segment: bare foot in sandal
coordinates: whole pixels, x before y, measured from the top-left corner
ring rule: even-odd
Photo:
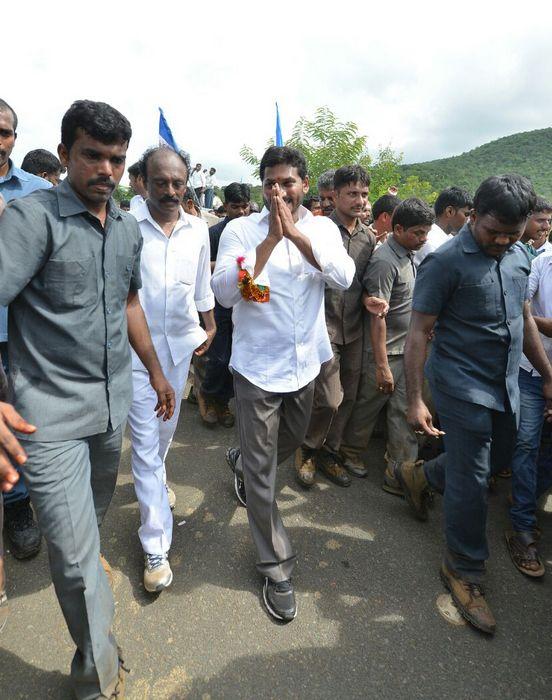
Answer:
[[[524,575],[534,578],[539,578],[545,575],[545,568],[539,556],[537,546],[537,538],[534,533],[528,532],[522,532],[506,531],[505,534],[506,541],[510,555],[515,567]]]

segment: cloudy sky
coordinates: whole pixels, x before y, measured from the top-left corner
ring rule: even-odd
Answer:
[[[317,106],[328,105],[341,119],[356,121],[371,150],[389,144],[410,162],[458,154],[500,136],[552,125],[552,50],[550,5],[540,0],[514,6],[493,1],[378,3],[374,10],[365,0],[346,3],[303,0],[271,2],[146,2],[122,0],[10,3],[9,23],[4,24],[3,65],[0,96],[13,106],[20,118],[19,137],[13,156],[17,164],[29,149],[41,147],[56,151],[62,114],[74,99],[86,98],[107,101],[128,116],[134,129],[128,157],[129,164],[157,140],[158,106],[162,106],[178,143],[206,166],[216,166],[222,181],[251,178],[238,153],[243,144],[251,145],[259,154],[274,131],[274,101],[280,104],[284,140],[299,116],[312,116]]]

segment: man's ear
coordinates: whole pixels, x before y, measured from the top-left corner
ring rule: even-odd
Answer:
[[[310,177],[306,176],[302,184],[303,194],[305,195],[308,193],[310,185],[309,178]]]
[[[64,144],[60,143],[57,149],[58,155],[63,167],[66,168],[68,167],[69,157],[69,152]]]

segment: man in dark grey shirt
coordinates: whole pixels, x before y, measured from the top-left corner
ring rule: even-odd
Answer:
[[[334,176],[334,195],[335,209],[329,216],[339,228],[346,251],[355,263],[355,276],[350,287],[345,291],[325,288],[325,317],[334,357],[323,365],[316,380],[312,412],[308,430],[305,438],[301,463],[297,467],[297,477],[302,486],[312,487],[317,467],[328,479],[340,486],[350,486],[351,480],[340,459],[340,450],[342,437],[356,399],[361,367],[363,339],[362,314],[362,278],[375,246],[375,237],[361,222],[359,218],[368,199],[370,177],[360,165],[339,167]],[[353,466],[353,472],[358,476],[367,476],[363,467]]]
[[[100,557],[99,527],[115,488],[122,441],[122,427],[131,401],[131,367],[129,341],[150,373],[150,380],[158,396],[157,411],[168,419],[174,410],[174,394],[159,365],[139,301],[141,236],[135,218],[119,210],[110,196],[122,176],[131,129],[127,118],[105,103],[75,101],[62,120],[62,141],[57,152],[69,175],[62,185],[10,203],[0,220],[0,304],[9,305],[9,361],[15,408],[37,429],[20,440],[28,458],[23,471],[48,549],[54,587],[71,635],[77,647],[71,671],[76,698],[113,697],[121,691],[122,667],[112,629],[114,607],[112,593]]]
[[[354,462],[360,462],[360,454],[368,445],[380,411],[386,405],[387,429],[387,446],[386,459],[388,463],[384,476],[383,489],[398,496],[402,492],[393,475],[392,463],[417,459],[418,446],[416,437],[406,420],[406,394],[404,370],[404,346],[410,320],[415,277],[414,252],[423,246],[434,219],[432,210],[419,199],[413,198],[402,201],[394,211],[391,222],[392,234],[375,252],[364,273],[363,282],[367,294],[380,297],[389,303],[388,315],[383,318],[372,315],[366,317],[366,339],[358,399],[344,439],[343,452]]]

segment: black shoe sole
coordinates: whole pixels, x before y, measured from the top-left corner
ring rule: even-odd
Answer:
[[[297,615],[297,605],[294,614],[292,617],[284,617],[275,611],[273,609],[270,605],[267,594],[267,585],[266,581],[263,585],[263,600],[265,607],[271,616],[275,619],[281,622],[290,622],[294,620]]]
[[[350,481],[344,483],[337,480],[332,477],[327,475],[324,471],[320,470],[319,470],[327,480],[336,485],[340,487],[344,487],[345,488],[350,486],[352,482],[349,480]]]
[[[449,592],[454,603],[458,611],[469,624],[478,630],[488,635],[493,636],[495,633],[495,629],[491,629],[483,626],[472,617],[459,602],[452,590],[447,578],[441,569],[439,573],[442,583]]]

